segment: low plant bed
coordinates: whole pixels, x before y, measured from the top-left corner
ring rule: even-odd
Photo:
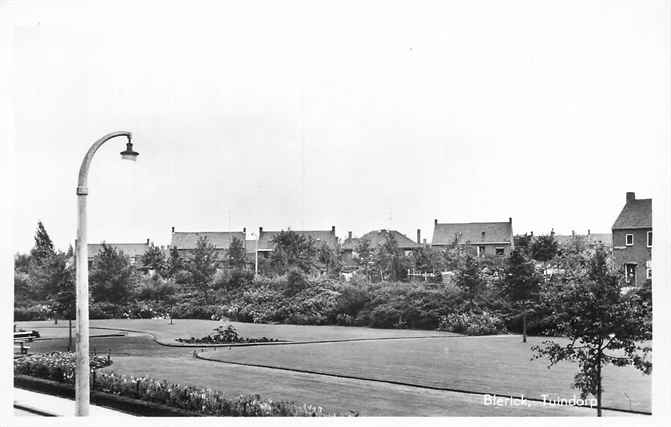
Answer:
[[[229,416],[338,416],[343,414],[326,411],[322,407],[289,401],[276,401],[261,398],[258,394],[241,395],[237,397],[228,397],[221,391],[187,385],[176,384],[166,381],[143,376],[129,376],[110,371],[96,372],[98,368],[108,366],[112,362],[107,357],[91,356],[91,384],[92,396],[97,395],[100,403],[123,410],[142,415]],[[70,397],[74,391],[74,353],[47,353],[28,356],[14,361],[15,384],[19,386],[29,384],[44,392],[63,395]]]
[[[280,340],[273,338],[262,337],[260,338],[255,338],[241,337],[235,327],[231,325],[227,325],[226,327],[220,326],[214,329],[214,332],[207,336],[200,338],[191,337],[189,338],[176,338],[175,340],[182,343],[193,344],[225,344],[248,343],[280,342]]]

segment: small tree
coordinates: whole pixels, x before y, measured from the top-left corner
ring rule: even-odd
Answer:
[[[548,340],[532,348],[535,358],[547,357],[551,367],[564,359],[578,362],[579,370],[574,379],[574,387],[580,390],[582,399],[591,394],[597,398],[597,417],[602,415],[602,366],[609,364],[620,366],[632,365],[646,374],[651,374],[652,364],[647,357],[652,348],[644,344],[652,338],[652,306],[636,292],[623,295],[621,291],[621,274],[610,267],[606,251],[599,247],[585,268],[568,271],[559,279],[559,284],[544,294],[544,301],[553,313],[552,319],[555,325],[554,334],[570,339],[568,344]],[[620,355],[611,353],[620,351]]]
[[[35,244],[31,251],[31,255],[34,260],[38,262],[46,261],[55,254],[54,247],[52,241],[47,232],[41,220],[38,224],[36,232],[34,238]]]
[[[558,243],[552,234],[535,237],[530,246],[531,257],[535,260],[542,262],[546,262],[552,260],[558,253]]]
[[[174,278],[179,271],[185,270],[185,264],[176,247],[170,248],[169,256],[167,261],[166,270],[166,276],[170,278]]]
[[[466,308],[470,311],[472,311],[479,306],[478,302],[481,300],[486,284],[482,277],[479,265],[475,257],[469,254],[465,256],[463,265],[457,272],[455,279],[456,286],[461,289],[465,299],[467,301]]]
[[[244,269],[247,263],[246,257],[246,253],[244,245],[242,241],[235,236],[232,240],[227,253],[227,264],[231,269],[240,271]]]
[[[398,245],[395,235],[391,231],[385,230],[380,230],[384,238],[382,242],[376,249],[374,258],[376,266],[380,271],[383,279],[388,276],[391,281],[396,281],[404,275],[406,269],[409,265]]]
[[[522,314],[522,326],[523,342],[527,342],[527,316],[529,312],[537,302],[541,280],[535,270],[535,266],[525,255],[522,249],[515,247],[506,260],[504,268],[502,286],[502,293],[518,312]]]
[[[117,250],[113,247],[103,243],[102,250],[94,257],[90,277],[92,294],[94,301],[104,301],[119,305],[127,302],[132,292],[134,271],[127,256]]]
[[[371,249],[369,240],[361,240],[356,247],[358,270],[366,276],[370,281],[371,266],[373,263],[373,252]]]
[[[274,249],[271,256],[271,265],[275,271],[281,274],[285,273],[292,267],[297,268],[308,274],[314,269],[318,252],[314,240],[310,237],[306,237],[293,231],[282,231],[273,238]]]
[[[188,269],[191,274],[192,282],[193,287],[202,295],[206,303],[210,302],[209,294],[213,287],[215,274],[217,270],[217,264],[218,260],[215,246],[209,243],[207,237],[201,236],[196,243],[196,247],[193,252],[193,256],[188,263]]]
[[[158,247],[152,244],[150,245],[142,256],[142,263],[144,267],[155,271],[160,275],[164,275],[166,271],[166,260],[162,250]]]

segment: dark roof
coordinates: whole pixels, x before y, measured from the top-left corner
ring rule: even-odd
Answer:
[[[343,243],[341,247],[344,250],[354,250],[358,245],[361,241],[361,239],[359,238],[353,237],[355,238],[347,238]]]
[[[112,247],[126,255],[130,257],[135,257],[142,256],[149,247],[148,243],[109,243],[105,242],[106,245]],[[99,244],[87,244],[89,258],[90,257],[94,257],[102,250],[103,244],[101,243]]]
[[[247,240],[245,241],[246,253],[252,253],[252,254],[256,252],[256,240]]]
[[[635,199],[627,201],[618,217],[613,225],[612,229],[651,228],[652,226],[652,199]]]
[[[401,233],[395,230],[388,230],[395,237],[397,244],[400,249],[411,249],[420,247],[420,245]],[[363,235],[359,240],[368,240],[371,248],[373,248],[384,243],[385,236],[383,232],[387,230],[374,230],[370,232]]]
[[[198,239],[203,236],[207,238],[209,243],[214,245],[218,249],[228,249],[234,237],[239,239],[245,244],[245,233],[241,232],[173,232],[172,237],[171,246],[184,250],[184,249],[189,250],[195,249]]]
[[[585,242],[589,244],[601,243],[609,246],[612,245],[612,233],[590,233],[592,234],[559,235],[555,234],[554,237],[556,241],[560,244],[566,244],[570,243],[573,239],[578,238],[585,239]]]
[[[329,248],[334,250],[337,245],[337,238],[334,233],[330,230],[290,230],[300,235],[306,237],[306,238],[311,237],[319,244],[321,242],[325,242]],[[265,231],[260,232],[258,247],[258,251],[272,251],[274,247],[273,240],[282,231]]]
[[[504,222],[489,222],[467,223],[435,223],[432,241],[432,245],[449,245],[455,243],[461,244],[469,242],[473,244],[484,243],[511,243],[513,234],[511,222],[508,221]],[[484,239],[481,232],[485,232]]]

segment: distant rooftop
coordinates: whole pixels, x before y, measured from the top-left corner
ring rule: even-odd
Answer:
[[[307,238],[310,237],[318,244],[325,242],[330,249],[335,249],[338,241],[334,230],[290,230],[297,234]],[[258,251],[272,251],[274,247],[273,239],[282,232],[280,231],[269,231],[261,230],[259,234]]]
[[[184,250],[195,250],[198,239],[202,237],[206,237],[209,243],[213,245],[218,249],[228,249],[234,238],[237,238],[241,240],[244,245],[246,237],[245,232],[173,232],[172,237],[171,246]]]
[[[135,257],[142,256],[150,246],[147,242],[143,243],[110,243],[104,242],[104,244],[113,248],[117,250],[130,257]],[[101,251],[103,247],[103,243],[93,243],[87,245],[89,258],[94,257]]]
[[[462,223],[434,223],[434,229],[432,245],[445,245],[469,243],[475,244],[480,243],[511,243],[513,233],[511,220],[504,222],[484,222]]]
[[[652,199],[636,199],[634,192],[627,193],[626,203],[612,227],[613,230],[620,229],[645,228],[652,228]]]

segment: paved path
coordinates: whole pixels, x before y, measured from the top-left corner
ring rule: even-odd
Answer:
[[[68,399],[46,394],[38,393],[18,388],[14,388],[14,401],[15,415],[60,416],[74,416],[75,404],[73,400]],[[131,417],[132,415],[127,414],[99,406],[90,405],[90,416],[100,416]]]

